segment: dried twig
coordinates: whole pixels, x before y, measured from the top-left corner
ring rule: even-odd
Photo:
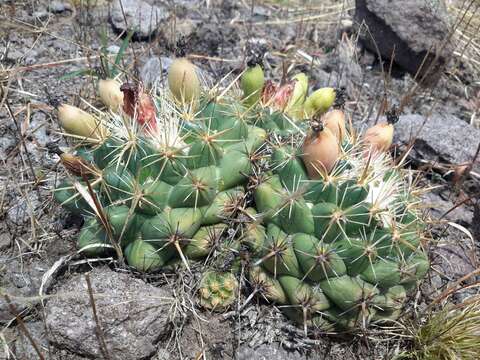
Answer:
[[[4,297],[8,305],[10,313],[14,316],[15,316],[18,326],[27,338],[31,344],[38,356],[40,360],[45,360],[45,358],[41,352],[39,346],[38,346],[28,330],[20,316],[19,316],[17,311],[14,305],[7,294],[5,294]]]
[[[99,342],[101,352],[104,358],[108,360],[111,359],[109,355],[105,340],[103,331],[98,317],[94,298],[90,278],[88,273],[84,275],[86,280],[89,296],[90,303],[92,310],[93,315],[96,326],[96,336]]]

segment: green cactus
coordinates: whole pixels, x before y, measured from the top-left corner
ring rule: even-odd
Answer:
[[[69,182],[60,183],[54,197],[69,211],[85,216],[87,220],[79,236],[78,245],[86,256],[111,255],[120,247],[128,264],[141,272],[161,270],[173,263],[182,263],[190,270],[189,262],[202,261],[214,269],[229,256],[227,271],[213,270],[203,274],[199,292],[201,305],[208,309],[223,310],[233,303],[239,286],[234,274],[240,268],[240,251],[250,251],[247,271],[251,287],[263,299],[278,304],[289,318],[305,326],[319,326],[325,329],[350,329],[367,326],[369,322],[391,320],[399,316],[408,293],[425,275],[430,265],[422,246],[426,226],[415,206],[417,200],[401,169],[393,166],[388,154],[379,153],[367,156],[358,139],[348,133],[342,136],[334,153],[339,154],[332,170],[315,179],[309,178],[309,168],[302,143],[324,129],[317,124],[313,133],[304,116],[326,112],[335,101],[336,91],[329,88],[318,90],[308,97],[308,79],[302,74],[296,75],[292,95],[283,111],[264,105],[259,95],[264,85],[263,71],[256,66],[246,71],[242,83],[244,98],[227,93],[212,100],[211,94],[200,94],[196,100],[196,112],[187,114],[163,91],[158,100],[156,132],[147,133],[126,115],[105,114],[104,122],[111,135],[90,148],[82,147],[78,154],[85,161],[91,162],[100,172],[89,179],[101,210],[97,212],[77,189],[87,180],[77,177],[75,187]],[[337,139],[332,133],[328,134],[334,145]]]
[[[257,253],[257,260],[250,276],[253,283],[258,283],[258,267],[263,268],[262,282],[269,285],[263,295],[267,299],[286,306],[282,296],[272,296],[272,287],[275,294],[284,293],[288,301],[286,315],[305,325],[317,324],[320,316],[323,328],[351,329],[365,326],[371,321],[395,320],[400,314],[400,310],[406,299],[406,292],[425,276],[429,266],[428,260],[421,245],[425,226],[420,219],[420,214],[414,209],[412,196],[401,178],[401,169],[394,169],[398,176],[379,180],[390,165],[387,155],[379,155],[373,162],[355,149],[344,154],[344,159],[353,165],[347,168],[339,164],[326,179],[311,181],[302,173],[300,156],[296,155],[283,156],[283,154],[295,154],[289,143],[276,145],[271,161],[274,173],[259,183],[254,192],[255,206],[262,214],[267,230],[265,240]],[[294,185],[291,180],[295,175],[299,181]],[[368,160],[372,169],[365,170]],[[274,156],[280,152],[282,157]]]
[[[229,307],[236,299],[238,288],[238,281],[232,273],[226,272],[209,271],[203,274],[199,289],[200,299],[200,304],[204,307],[210,310],[221,311]]]

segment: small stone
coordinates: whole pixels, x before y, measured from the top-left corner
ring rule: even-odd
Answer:
[[[166,78],[168,69],[173,61],[171,58],[165,57],[157,58],[159,57],[150,57],[145,63],[142,67],[140,71],[140,78],[145,86],[150,87],[156,86],[160,84],[161,80]]]
[[[1,162],[6,160],[8,155],[16,143],[16,141],[15,137],[8,133],[7,133],[2,136],[0,136],[0,158]]]
[[[48,18],[49,13],[45,10],[40,10],[36,11],[31,15],[35,18],[42,20]]]
[[[36,111],[32,116],[31,123],[30,121],[29,131],[31,131],[31,135],[35,137],[37,143],[44,147],[51,140],[50,136],[47,131],[47,126],[48,122],[47,122],[45,113],[40,111]]]
[[[6,59],[14,62],[22,58],[24,54],[24,53],[19,50],[10,48],[7,53]]]
[[[133,30],[134,32],[134,38],[138,40],[145,40],[153,36],[158,29],[160,24],[164,24],[169,16],[168,8],[164,5],[160,3],[159,5],[151,5],[144,1],[140,0],[116,0],[114,3],[110,18],[113,28],[118,32],[127,32]]]
[[[106,50],[110,53],[113,54],[118,54],[120,50],[120,47],[116,45],[111,45],[109,46],[108,46]]]
[[[26,197],[22,198],[19,197],[13,205],[7,212],[7,220],[16,225],[21,225],[27,222],[35,214],[35,210],[41,205],[36,192],[29,192]]]
[[[347,19],[342,19],[340,22],[341,27],[343,31],[349,31],[353,26],[353,20],[349,18],[345,18]]]
[[[11,244],[11,238],[10,234],[8,234],[4,229],[0,235],[0,252],[9,248]]]
[[[71,5],[67,2],[57,1],[52,1],[49,5],[48,9],[49,9],[50,12],[55,13],[61,13],[67,11],[71,11],[72,9]]]

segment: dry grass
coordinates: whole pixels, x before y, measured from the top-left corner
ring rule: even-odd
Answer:
[[[407,325],[406,329],[407,335],[412,341],[412,349],[402,353],[395,359],[414,360],[476,360],[479,358],[480,342],[480,298],[475,301],[455,306],[449,304],[438,311],[430,313],[419,323],[412,323]]]

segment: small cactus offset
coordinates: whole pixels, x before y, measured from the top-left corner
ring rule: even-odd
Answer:
[[[199,290],[200,300],[200,304],[204,307],[210,310],[224,310],[233,303],[237,297],[238,285],[238,281],[232,273],[226,272],[209,271],[203,274]]]
[[[192,261],[213,259],[216,269],[203,274],[199,290],[200,304],[207,309],[223,310],[233,303],[238,293],[239,284],[235,274],[240,267],[240,249],[249,251],[248,279],[252,289],[270,302],[278,304],[288,317],[304,326],[318,326],[324,329],[352,329],[366,326],[372,321],[398,318],[408,293],[425,275],[430,265],[422,247],[425,228],[416,205],[415,189],[399,166],[395,166],[386,151],[391,145],[395,117],[390,114],[388,123],[369,130],[365,136],[357,137],[348,131],[345,113],[339,108],[342,102],[341,90],[325,87],[308,94],[308,79],[305,74],[297,74],[280,86],[265,80],[260,60],[250,63],[239,81],[243,96],[229,90],[218,94],[202,90],[194,65],[181,56],[172,65],[168,79],[170,90],[155,97],[147,93],[141,85],[118,84],[123,96],[121,105],[111,109],[109,93],[101,95],[110,110],[92,116],[82,112],[78,119],[63,119],[64,129],[77,143],[75,155],[56,150],[69,173],[69,179],[59,184],[54,193],[58,202],[71,212],[85,216],[86,220],[78,239],[78,247],[86,256],[97,257],[114,252],[139,271],[154,271],[180,261],[188,270]],[[230,265],[220,271],[218,264],[226,259]],[[88,132],[80,123],[88,118]]]

